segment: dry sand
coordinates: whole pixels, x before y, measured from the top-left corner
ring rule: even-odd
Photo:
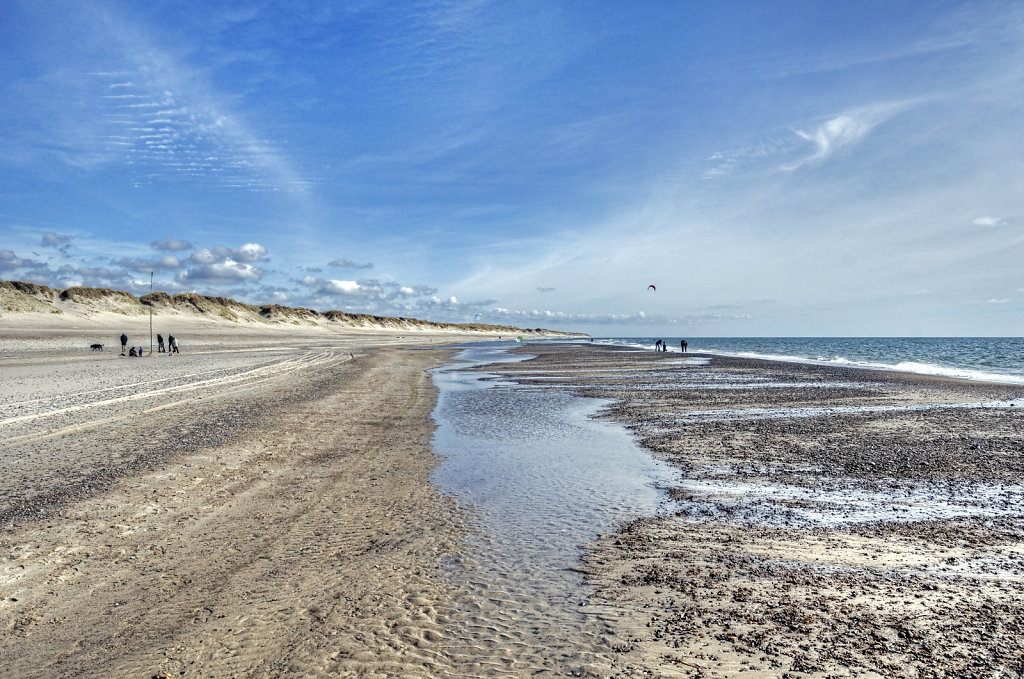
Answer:
[[[442,559],[454,552],[461,530],[453,504],[430,486],[433,389],[427,369],[446,359],[447,351],[405,351],[410,340],[382,334],[252,333],[185,328],[181,356],[119,357],[116,351],[90,352],[81,332],[7,327],[0,339],[0,457],[5,471],[0,482],[0,666],[7,677],[83,677],[438,676],[445,673],[439,654],[448,591],[437,571]],[[422,336],[418,344],[452,339]]]

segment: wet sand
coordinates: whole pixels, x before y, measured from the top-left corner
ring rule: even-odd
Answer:
[[[668,515],[638,519],[590,544],[585,569],[595,589],[594,602],[621,614],[607,617],[620,643],[613,676],[878,677],[950,677],[1023,676],[1024,668],[1024,496],[1019,473],[1024,453],[1024,390],[1018,387],[824,366],[579,345],[528,347],[537,360],[503,366],[500,372],[536,389],[568,389],[583,395],[614,399],[602,416],[626,425],[653,454],[679,468],[678,481],[666,490],[678,503]]]

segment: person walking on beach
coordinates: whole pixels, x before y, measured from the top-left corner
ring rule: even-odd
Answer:
[[[686,354],[687,350],[687,343],[685,340],[681,340],[681,352]]]
[[[664,340],[658,339],[655,344],[655,351],[660,351]]]
[[[156,338],[158,347],[158,353],[163,353],[165,350],[164,338],[161,334],[157,334]]]
[[[168,337],[168,353],[171,354],[171,353],[175,354],[179,353],[177,341],[174,336],[170,335]]]
[[[120,338],[121,344],[121,356],[125,355],[126,348],[128,340],[127,335],[123,332]]]

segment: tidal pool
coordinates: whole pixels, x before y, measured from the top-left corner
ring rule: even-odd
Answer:
[[[461,596],[447,636],[453,641],[447,652],[466,675],[575,676],[602,673],[612,644],[605,621],[618,613],[588,605],[588,590],[578,569],[583,545],[627,519],[667,511],[669,501],[661,488],[675,479],[675,472],[640,449],[622,426],[591,418],[606,402],[555,391],[525,389],[494,375],[467,371],[466,367],[520,359],[494,347],[464,349],[457,363],[432,373],[440,394],[434,416],[437,426],[433,444],[442,461],[433,478],[435,484],[469,510],[474,528],[464,559],[450,565],[449,575]]]

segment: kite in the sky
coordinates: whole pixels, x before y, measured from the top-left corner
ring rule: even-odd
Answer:
[[[656,288],[655,285],[652,284],[648,286],[649,291],[650,290],[655,290],[656,292]]]
[[[474,315],[474,321],[479,321],[481,317],[481,314],[478,313]]]

